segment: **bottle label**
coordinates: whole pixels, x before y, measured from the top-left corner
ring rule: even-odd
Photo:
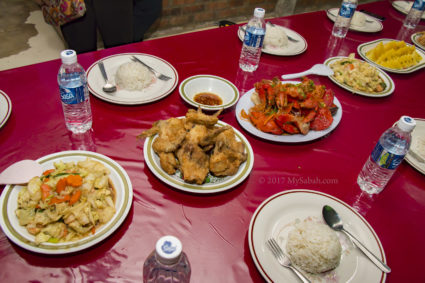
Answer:
[[[425,10],[425,0],[418,0],[414,1],[412,8],[422,11]]]
[[[259,32],[254,28],[250,28],[246,30],[244,38],[244,43],[246,46],[253,47],[260,47],[260,49],[263,45],[264,35],[265,35],[264,31]]]
[[[60,87],[60,94],[62,102],[66,104],[77,104],[85,101],[85,89],[84,84],[80,86],[75,88],[68,88]]]
[[[404,159],[404,155],[399,155],[389,152],[382,146],[380,142],[378,142],[375,147],[371,154],[371,157],[373,161],[381,167],[384,168],[388,169],[395,170],[402,161]]]
[[[350,18],[352,17],[355,11],[356,7],[357,6],[353,3],[343,2],[340,9],[339,14],[341,17]]]

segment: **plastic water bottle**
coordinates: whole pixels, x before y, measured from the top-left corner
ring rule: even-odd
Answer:
[[[266,31],[266,24],[264,20],[265,10],[262,8],[255,8],[254,12],[254,16],[250,19],[246,26],[245,33],[243,41],[243,45],[240,56],[239,65],[242,70],[246,71],[251,72],[255,71],[258,67],[261,55],[261,51]]]
[[[89,98],[89,94],[87,84],[87,79],[85,71],[81,65],[77,61],[77,53],[73,50],[65,50],[61,52],[61,55],[62,64],[59,70],[57,79],[58,81],[66,127],[74,133],[83,133],[92,128],[92,117]]]
[[[185,283],[190,282],[191,269],[190,264],[186,255],[182,250],[182,245],[179,239],[173,236],[163,236],[157,241],[155,249],[147,258],[144,263],[143,270],[143,283]]]
[[[361,189],[366,192],[372,194],[377,194],[382,191],[407,153],[409,149],[411,141],[411,132],[416,125],[415,120],[407,116],[402,116],[395,126],[390,128],[383,133],[365,164],[358,177],[357,182]]]
[[[357,5],[357,0],[343,0],[337,17],[336,17],[332,32],[332,35],[338,37],[344,38],[346,35],[349,29],[351,21],[356,9]]]
[[[419,22],[425,9],[425,1],[421,0],[415,0],[412,6],[403,23],[405,27],[414,29]]]

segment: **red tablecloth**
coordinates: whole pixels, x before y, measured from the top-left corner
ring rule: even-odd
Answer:
[[[356,182],[358,173],[382,132],[392,125],[402,114],[425,119],[424,97],[424,71],[420,70],[410,74],[390,74],[396,85],[395,93],[385,98],[371,98],[352,94],[335,85],[326,77],[311,76],[316,82],[333,89],[342,105],[343,113],[339,126],[329,135],[321,139],[301,144],[272,143],[259,139],[243,130],[236,120],[234,107],[223,112],[221,119],[243,132],[253,147],[255,160],[252,172],[244,182],[232,190],[214,195],[198,195],[181,192],[166,185],[156,178],[147,167],[143,155],[143,141],[135,138],[142,130],[150,127],[153,121],[184,115],[189,107],[180,97],[178,89],[160,101],[145,105],[125,106],[110,104],[91,95],[93,118],[93,134],[86,140],[77,140],[65,128],[56,78],[60,59],[0,72],[0,88],[11,98],[13,106],[11,117],[0,131],[0,171],[12,163],[24,159],[35,159],[54,152],[83,148],[103,154],[117,161],[128,173],[133,184],[134,196],[132,209],[121,227],[112,235],[98,245],[78,253],[61,256],[46,256],[27,251],[12,243],[0,231],[0,282],[133,282],[142,280],[142,264],[159,237],[170,233],[181,239],[192,266],[192,282],[259,282],[263,280],[250,255],[247,238],[250,219],[258,205],[271,195],[290,189],[312,189],[332,195],[356,207],[378,234],[384,248],[388,264],[392,269],[386,282],[424,282],[425,226],[425,177],[404,161],[383,192],[371,198],[362,194]],[[304,70],[334,55],[346,55],[357,50],[359,44],[379,38],[395,38],[411,40],[401,27],[405,16],[392,8],[390,2],[382,1],[359,6],[386,17],[383,30],[377,33],[349,32],[341,45],[333,46],[331,31],[333,24],[322,11],[273,19],[274,23],[283,25],[300,33],[308,41],[308,49],[302,55],[283,57],[262,54],[260,68],[252,75],[246,75],[237,69],[241,43],[237,36],[237,25],[190,33],[107,49],[77,56],[79,61],[86,70],[93,62],[109,55],[127,52],[148,53],[165,59],[177,69],[181,80],[196,74],[211,74],[223,77],[235,83],[242,92],[251,89],[255,81]],[[285,181],[287,176],[334,181],[330,182],[304,182],[298,185]]]

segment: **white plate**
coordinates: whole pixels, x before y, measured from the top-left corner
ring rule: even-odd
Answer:
[[[417,64],[408,68],[404,69],[395,69],[384,67],[367,58],[366,55],[367,52],[375,47],[380,43],[386,44],[387,43],[391,41],[394,41],[394,39],[380,39],[372,41],[361,44],[357,47],[357,50],[359,54],[363,59],[379,68],[389,72],[396,73],[404,74],[411,73],[425,67],[425,52],[417,48],[416,47],[416,52],[422,57],[421,61]],[[411,44],[407,43],[405,43],[409,46],[411,46]]]
[[[392,1],[392,6],[397,10],[402,13],[407,15],[410,10],[411,6],[413,2],[414,1]],[[425,19],[425,14],[422,14],[422,15],[421,19]]]
[[[416,127],[415,128],[412,132],[412,140],[410,148],[410,150],[416,151],[414,152],[419,155],[417,148],[420,147],[424,147],[423,143],[425,142],[425,119],[415,118],[416,123]],[[411,155],[409,150],[405,158],[405,159],[408,163],[416,169],[423,174],[425,174],[425,163],[420,162]],[[420,155],[424,160],[425,156],[421,155]]]
[[[329,205],[337,211],[344,222],[344,227],[353,234],[373,253],[384,262],[386,262],[384,250],[378,237],[368,222],[348,204],[330,195],[316,191],[304,190],[289,190],[274,195],[265,200],[256,210],[251,219],[248,234],[250,252],[256,266],[261,274],[267,282],[298,282],[297,278],[290,269],[282,268],[265,245],[266,241],[272,237],[276,239],[281,247],[285,249],[287,235],[296,219],[303,220],[310,217],[322,222],[322,209],[323,205]],[[341,233],[337,232],[339,238],[343,248],[343,252],[340,264],[336,269],[323,275],[307,275],[312,279],[319,277],[324,281],[314,280],[314,282],[349,282],[356,283],[385,282],[386,274],[381,271],[359,250]]]
[[[97,61],[90,66],[87,71],[88,87],[92,94],[101,99],[115,104],[132,105],[150,103],[158,100],[170,94],[178,84],[178,74],[175,68],[168,62],[163,59],[152,55],[141,53],[124,53],[103,58]],[[98,66],[98,61],[103,61],[109,79],[113,82],[115,82],[115,75],[120,65],[131,61],[131,56],[135,56],[139,58],[148,65],[159,72],[172,78],[167,81],[156,79],[156,81],[146,88],[141,91],[131,91],[119,89],[114,93],[107,93],[102,90],[102,88],[105,83]]]
[[[304,52],[307,48],[307,41],[298,33],[290,29],[276,24],[275,26],[284,30],[287,35],[299,41],[295,42],[288,40],[288,44],[283,48],[270,48],[263,45],[262,52],[273,55],[284,56],[292,56],[300,54]],[[244,32],[239,27],[238,32],[238,37],[242,42],[244,37]],[[243,25],[242,28],[245,29],[247,25]]]
[[[0,90],[0,128],[6,123],[10,116],[12,108],[12,104],[10,99],[5,92],[4,92]]]
[[[411,35],[411,39],[412,41],[415,45],[423,50],[425,50],[425,46],[420,44],[418,40],[418,38],[422,36],[422,34],[425,34],[425,32],[423,31],[421,32],[417,32]]]
[[[336,80],[334,76],[328,76],[332,81],[341,87],[351,92],[356,93],[363,96],[374,97],[384,97],[389,95],[392,94],[395,89],[395,85],[393,81],[390,77],[390,76],[380,69],[374,66],[372,67],[377,69],[379,73],[379,76],[383,81],[386,85],[386,88],[381,92],[377,93],[373,93],[357,90],[351,87]],[[350,59],[347,57],[340,56],[338,57],[333,57],[328,59],[323,63],[326,65],[330,67],[330,64],[331,65],[337,61],[345,58]],[[366,64],[368,64],[372,66],[371,64],[366,62]]]
[[[372,33],[381,31],[383,28],[383,24],[378,20],[366,14],[359,11],[356,11],[356,13],[360,13],[364,15],[367,21],[363,26],[358,25],[354,25],[351,21],[350,28],[348,29],[352,30],[362,32]],[[331,8],[326,11],[328,18],[334,22],[339,11],[339,8]]]
[[[114,185],[116,190],[116,198],[115,205],[116,211],[112,219],[107,223],[99,228],[95,234],[73,242],[55,243],[43,243],[36,245],[34,236],[28,233],[25,227],[20,226],[15,213],[19,191],[23,189],[23,186],[13,185],[7,185],[2,192],[0,199],[1,214],[0,221],[0,225],[3,231],[10,240],[22,248],[35,252],[46,254],[66,254],[82,250],[90,247],[98,243],[108,237],[119,227],[126,217],[132,205],[133,191],[131,182],[125,170],[117,163],[111,159],[101,154],[85,151],[64,151],[44,156],[36,161],[42,165],[44,170],[46,170],[54,168],[54,162],[62,161],[67,162],[80,161],[84,160],[88,157],[100,162],[106,166],[110,171],[110,178]]]
[[[152,144],[157,135],[147,138],[144,144],[144,158],[149,168],[155,176],[165,183],[177,189],[188,192],[204,194],[215,193],[229,190],[239,184],[248,177],[252,169],[254,161],[254,157],[252,147],[246,138],[237,129],[233,128],[236,135],[237,140],[242,141],[245,146],[245,151],[247,154],[247,160],[240,165],[238,172],[234,175],[221,178],[214,177],[210,175],[211,179],[211,182],[200,185],[186,183],[177,173],[173,175],[169,175],[161,168],[159,158],[152,148]],[[221,126],[225,126],[229,124],[219,121],[217,124]]]
[[[256,128],[250,121],[245,119],[241,117],[241,112],[243,109],[247,113],[249,113],[249,109],[255,105],[250,98],[253,93],[254,93],[255,89],[253,88],[245,93],[240,99],[236,106],[236,117],[241,126],[246,130],[252,134],[258,137],[268,140],[278,142],[297,143],[311,141],[322,137],[328,134],[337,127],[342,117],[342,107],[338,99],[334,96],[334,104],[339,108],[335,116],[333,116],[333,122],[330,127],[322,131],[316,131],[310,130],[307,135],[298,134],[290,135],[276,135],[268,133],[263,132]],[[300,82],[285,81],[285,83],[298,83]]]
[[[239,92],[235,85],[229,81],[223,78],[217,76],[211,75],[196,75],[185,79],[184,81],[180,83],[179,91],[182,98],[188,103],[193,106],[198,107],[198,106],[206,110],[214,110],[225,109],[231,107],[236,104],[239,98]],[[194,96],[202,92],[208,92],[213,93],[217,95],[221,98],[223,102],[221,105],[217,105],[213,106],[201,104],[194,101]]]

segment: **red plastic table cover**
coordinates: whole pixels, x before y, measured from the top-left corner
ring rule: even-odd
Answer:
[[[106,155],[120,164],[127,172],[133,184],[134,197],[132,207],[123,224],[109,237],[95,246],[76,253],[58,256],[30,252],[14,244],[0,231],[0,282],[134,282],[142,280],[142,268],[144,260],[153,249],[157,238],[167,234],[175,235],[181,240],[192,267],[192,282],[263,282],[251,257],[247,240],[250,220],[257,207],[266,199],[276,193],[293,189],[316,190],[336,197],[356,208],[374,228],[385,250],[387,262],[393,271],[387,276],[387,282],[424,282],[423,262],[425,231],[425,177],[406,162],[402,163],[382,193],[371,197],[361,191],[356,183],[357,175],[381,134],[403,115],[425,119],[424,94],[424,71],[420,70],[410,74],[389,74],[395,83],[395,93],[384,98],[373,98],[355,95],[339,87],[326,77],[310,76],[314,81],[333,89],[343,108],[342,120],[335,130],[321,139],[299,144],[272,143],[258,138],[243,130],[236,120],[235,107],[225,110],[219,118],[242,132],[252,145],[255,160],[252,172],[246,180],[232,190],[211,195],[200,195],[182,192],[165,184],[155,177],[146,165],[143,155],[143,141],[135,137],[157,120],[185,115],[189,107],[181,98],[177,87],[168,97],[146,105],[126,106],[109,103],[92,96],[93,130],[82,139],[70,134],[65,127],[56,78],[60,60],[46,62],[0,72],[0,88],[11,98],[13,107],[10,118],[0,131],[0,172],[12,163],[24,159],[36,159],[55,152],[76,149],[90,150]],[[259,70],[249,75],[237,69],[241,47],[236,25],[189,33],[87,53],[77,56],[80,63],[86,69],[94,62],[104,57],[125,52],[138,52],[151,54],[167,60],[178,70],[179,82],[192,75],[209,74],[220,76],[232,81],[239,89],[242,95],[261,79],[302,71],[332,56],[356,53],[359,44],[381,38],[403,39],[410,43],[409,31],[401,27],[405,15],[394,9],[387,0],[362,5],[358,7],[386,17],[383,30],[376,33],[364,33],[349,31],[346,38],[338,41],[331,37],[333,22],[328,19],[325,11],[321,11],[272,19],[274,23],[285,26],[300,33],[308,42],[308,49],[300,55],[287,57],[262,54]],[[288,177],[298,178],[299,182],[289,182]],[[422,20],[416,30],[425,28]]]

